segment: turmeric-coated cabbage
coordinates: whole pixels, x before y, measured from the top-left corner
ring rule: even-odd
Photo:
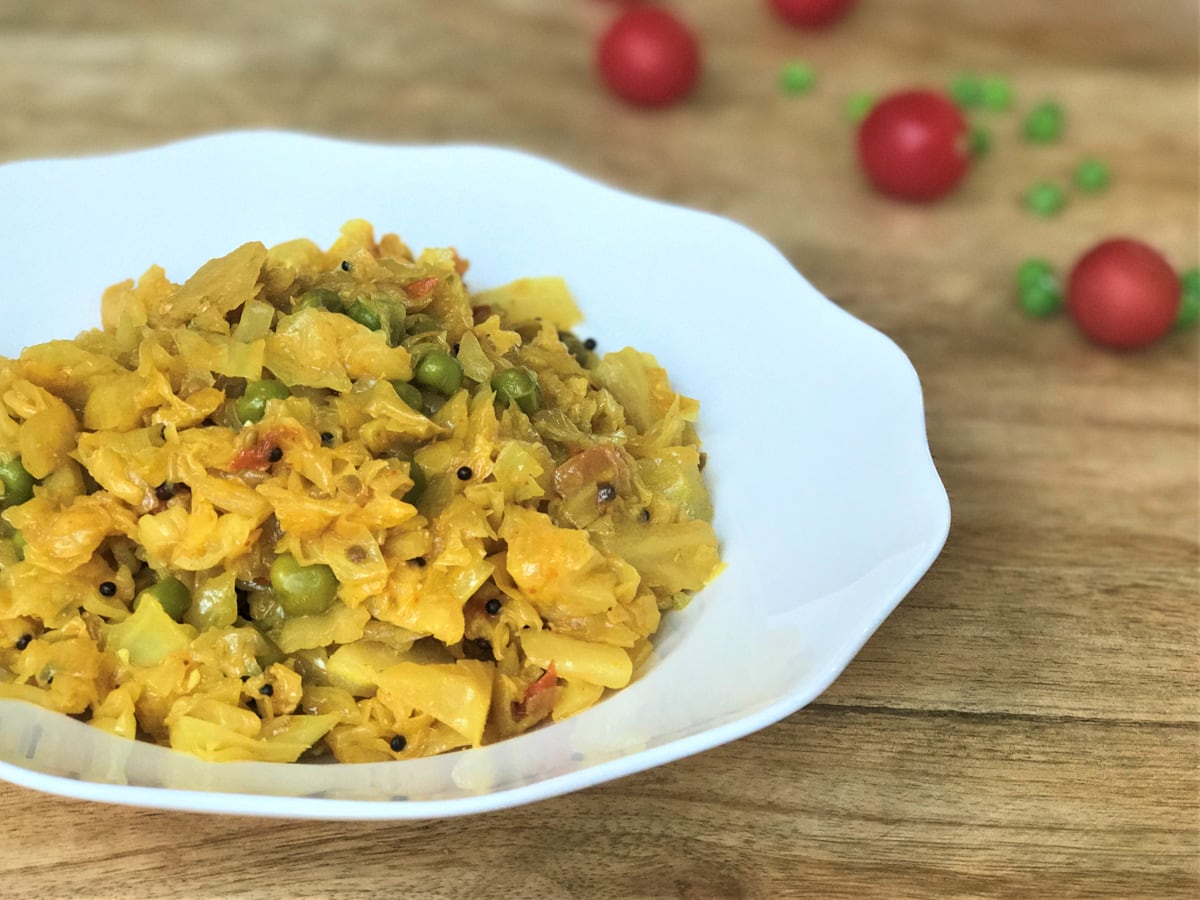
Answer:
[[[663,614],[684,604],[722,568],[694,425],[699,404],[676,393],[653,356],[628,348],[602,356],[570,331],[582,318],[562,278],[530,278],[472,295],[463,281],[468,263],[451,248],[413,253],[395,234],[376,239],[370,223],[351,220],[327,251],[305,238],[269,248],[251,242],[205,264],[179,285],[157,267],[103,292],[100,329],[0,358],[0,695],[76,716],[118,737],[148,740],[210,760],[370,762],[423,756],[493,742],[582,711],[635,678]]]

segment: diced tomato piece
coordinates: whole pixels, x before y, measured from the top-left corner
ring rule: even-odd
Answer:
[[[402,286],[407,296],[413,299],[421,299],[429,295],[436,287],[440,279],[435,276],[419,279]]]
[[[513,715],[514,719],[519,720],[532,716],[539,720],[550,714],[554,704],[557,684],[557,678],[554,663],[552,662],[543,675],[527,687],[522,701],[514,705]]]
[[[231,463],[229,471],[236,472],[251,470],[256,471],[265,471],[272,463],[272,454],[280,448],[280,436],[275,430],[260,436],[255,442],[237,453]]]

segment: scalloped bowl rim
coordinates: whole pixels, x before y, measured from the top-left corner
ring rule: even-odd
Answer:
[[[655,660],[632,685],[579,716],[509,741],[425,760],[346,766],[200,762],[165,749],[126,742],[20,701],[0,701],[0,779],[53,794],[151,808],[321,819],[415,819],[479,813],[560,795],[705,751],[775,723],[822,694],[933,563],[949,535],[950,504],[928,450],[920,381],[896,344],[822,297],[767,240],[729,219],[630,194],[522,151],[478,145],[386,145],[275,131],[210,134],[145,149],[89,157],[15,162],[0,166],[0,196],[14,213],[0,228],[0,246],[24,248],[55,238],[78,251],[56,294],[0,348],[7,355],[36,340],[67,336],[97,323],[99,290],[158,262],[176,279],[243,240],[330,239],[341,221],[360,215],[422,247],[459,243],[479,289],[523,275],[561,274],[576,292],[590,327],[657,355],[683,391],[701,400],[700,432],[710,456],[717,529],[729,568],[685,610],[665,616]],[[725,313],[712,286],[743,288],[774,325],[762,335],[767,352],[754,354],[759,380],[739,390],[739,370],[714,371],[709,361],[728,349],[737,329],[679,328],[690,312]],[[738,677],[724,680],[701,650],[732,650],[721,663]],[[320,171],[325,192],[295,196]],[[191,217],[172,231],[170,212],[182,206]],[[779,414],[780,403],[793,403],[795,423]],[[786,452],[756,463],[762,447]],[[311,780],[307,794],[286,782]],[[124,215],[103,217],[116,203]],[[779,358],[792,350],[801,362]]]

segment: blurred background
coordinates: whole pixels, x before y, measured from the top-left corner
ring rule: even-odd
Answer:
[[[1062,274],[1095,242],[1118,233],[1150,243],[1180,272],[1200,258],[1200,11],[1195,0],[861,0],[844,19],[821,31],[789,26],[762,0],[675,0],[667,5],[697,36],[704,67],[694,93],[663,109],[634,107],[607,90],[595,68],[597,41],[627,5],[615,0],[211,0],[0,0],[0,161],[118,151],[228,129],[276,128],[384,143],[476,142],[523,148],[628,190],[732,217],[763,234],[833,301],[891,336],[911,357],[925,385],[930,443],[955,509],[951,538],[939,562],[820,701],[764,732],[690,760],[530,808],[417,829],[219,820],[108,811],[0,786],[0,812],[12,821],[56,823],[48,846],[30,834],[0,853],[0,872],[42,876],[63,895],[102,875],[113,897],[145,891],[145,877],[172,871],[174,896],[333,895],[341,891],[456,895],[506,887],[511,896],[603,894],[661,896],[907,895],[1056,894],[1189,895],[1200,886],[1198,556],[1200,374],[1195,331],[1174,332],[1143,351],[1118,355],[1087,342],[1063,315],[1042,321],[1022,311],[1013,277],[1021,261],[1041,256]],[[1012,86],[1011,108],[967,111],[991,139],[955,192],[932,204],[903,204],[871,189],[857,162],[851,99],[921,85],[945,91],[965,72],[998,77]],[[1033,143],[1021,134],[1026,114],[1049,99],[1066,113],[1061,137]],[[1096,194],[1071,189],[1074,169],[1087,157],[1104,161],[1112,182]],[[1064,185],[1067,203],[1053,215],[1031,211],[1024,194],[1043,180]],[[270,887],[247,885],[229,859],[274,862]],[[770,328],[741,297],[735,314],[748,333]],[[784,88],[787,65],[803,64],[813,83]],[[680,299],[680,328],[695,327]]]
[[[1028,255],[1051,241],[1076,255],[1115,226],[1159,246],[1181,268],[1195,263],[1197,170],[1197,5],[1189,0],[988,3],[983,0],[864,0],[845,19],[819,31],[792,27],[773,14],[767,0],[680,0],[668,5],[694,30],[703,52],[703,74],[693,95],[667,109],[651,110],[628,105],[605,90],[594,65],[597,40],[626,4],[617,0],[296,0],[286,3],[4,0],[0,5],[0,159],[105,152],[234,128],[283,128],[381,142],[484,142],[528,149],[628,189],[730,216],[767,235],[815,283],[853,311],[871,313],[886,331],[904,326],[884,308],[862,307],[863,269],[887,274],[889,295],[925,294],[962,328],[988,327],[996,304],[984,303],[1019,260],[989,251],[999,240]],[[843,108],[860,91],[877,96],[915,84],[945,89],[962,72],[993,73],[1012,80],[1013,112],[981,116],[994,144],[950,201],[923,208],[897,204],[866,189],[854,155],[854,128]],[[1036,179],[1065,177],[1083,155],[1099,155],[1115,172],[1113,191],[1101,201],[1078,202],[1053,221],[1037,221],[1022,209],[1020,196]],[[1060,102],[1070,115],[1066,137],[1051,146],[1029,147],[1019,139],[1020,114],[1047,97]],[[815,86],[792,96],[778,86],[782,67],[799,58],[816,74]],[[1173,185],[1169,197],[1139,203],[1147,185]],[[936,299],[918,286],[931,276],[952,282]]]

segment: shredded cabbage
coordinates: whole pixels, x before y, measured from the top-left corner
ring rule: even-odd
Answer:
[[[305,239],[269,248],[252,242],[206,264],[177,286],[157,267],[103,292],[100,329],[29,348],[0,364],[0,696],[21,699],[81,718],[120,737],[150,740],[211,760],[297,761],[329,756],[344,762],[412,758],[500,740],[586,709],[636,676],[663,613],[686,602],[722,568],[695,426],[698,403],[675,392],[653,356],[628,348],[601,356],[569,332],[582,318],[562,278],[530,278],[472,296],[462,279],[468,264],[451,248],[412,253],[395,234],[376,239],[370,223],[351,220],[328,251]],[[329,586],[329,596],[292,596],[271,575],[277,559]],[[435,362],[451,381],[421,375]]]

